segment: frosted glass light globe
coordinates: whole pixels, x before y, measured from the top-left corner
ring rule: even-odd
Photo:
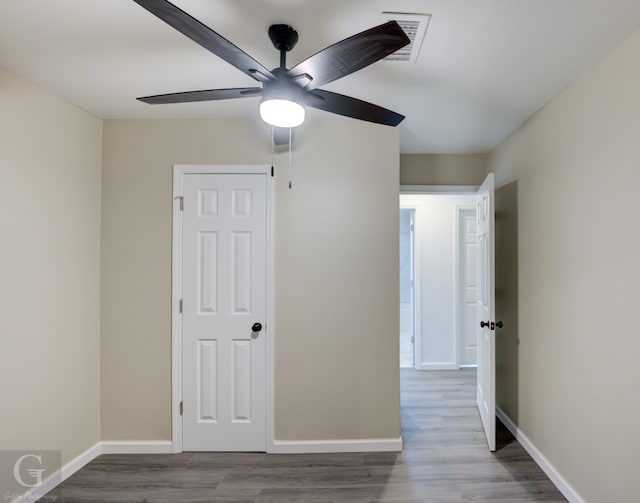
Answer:
[[[303,106],[293,101],[282,99],[267,99],[260,102],[260,116],[265,122],[273,126],[287,128],[296,127],[303,123],[305,116],[305,110]]]

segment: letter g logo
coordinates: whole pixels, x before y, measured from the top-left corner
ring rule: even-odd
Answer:
[[[42,483],[42,474],[46,469],[27,468],[26,473],[36,482],[32,483],[25,482],[22,477],[21,470],[22,463],[27,459],[30,458],[36,459],[41,466],[42,462],[42,455],[29,454],[25,454],[18,459],[14,465],[14,469],[13,472],[15,480],[24,487],[36,487]]]

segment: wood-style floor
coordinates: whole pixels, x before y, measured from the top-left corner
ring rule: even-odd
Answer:
[[[43,503],[93,503],[112,502],[125,503],[252,502],[302,503],[337,502],[418,502],[441,503],[480,502],[555,502],[566,501],[545,475],[503,426],[498,423],[498,451],[493,453],[488,452],[475,403],[475,370],[418,372],[412,369],[402,369],[402,418],[404,453],[365,453],[290,455],[275,455],[248,453],[185,453],[173,455],[104,455],[97,458],[39,501]]]

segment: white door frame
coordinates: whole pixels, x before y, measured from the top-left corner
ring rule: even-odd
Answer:
[[[418,314],[417,308],[419,305],[419,282],[415,278],[420,278],[419,267],[419,263],[416,259],[420,252],[418,243],[415,238],[416,214],[416,207],[409,205],[404,205],[400,204],[400,209],[406,209],[412,211],[410,238],[411,254],[410,252],[411,268],[411,281],[413,284],[411,288],[412,304],[412,335],[413,341],[412,345],[413,349],[413,368],[420,370],[418,366],[419,363],[416,357],[419,353],[420,349],[419,324],[420,320]]]
[[[180,301],[182,296],[182,217],[184,175],[192,174],[267,174],[267,230],[267,277],[265,335],[267,336],[266,361],[267,380],[266,385],[266,408],[267,452],[272,452],[274,439],[273,402],[273,374],[274,308],[274,265],[273,240],[274,218],[274,194],[273,171],[271,165],[173,165],[173,217],[172,240],[172,398],[172,449],[174,453],[182,452],[183,425],[180,407],[182,396],[182,318],[180,311]]]
[[[421,276],[420,267],[420,261],[415,258],[421,256],[420,241],[415,239],[416,234],[415,229],[418,225],[418,218],[415,205],[400,204],[400,209],[406,209],[413,210],[414,216],[412,221],[414,226],[413,236],[413,247],[411,257],[413,261],[412,267],[413,269],[413,287],[412,291],[413,297],[412,301],[413,303],[412,317],[413,331],[413,367],[418,370],[423,370],[420,359],[418,357],[421,353],[421,322],[419,314],[420,300],[420,280]]]

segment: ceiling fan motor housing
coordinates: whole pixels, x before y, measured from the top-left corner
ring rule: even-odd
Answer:
[[[294,48],[298,41],[298,33],[291,26],[284,24],[274,24],[269,27],[268,34],[272,43],[277,50],[288,52]]]
[[[299,103],[304,105],[305,99],[305,93],[303,88],[290,78],[282,77],[276,80],[264,82],[262,94],[263,100],[276,99],[282,99]]]

